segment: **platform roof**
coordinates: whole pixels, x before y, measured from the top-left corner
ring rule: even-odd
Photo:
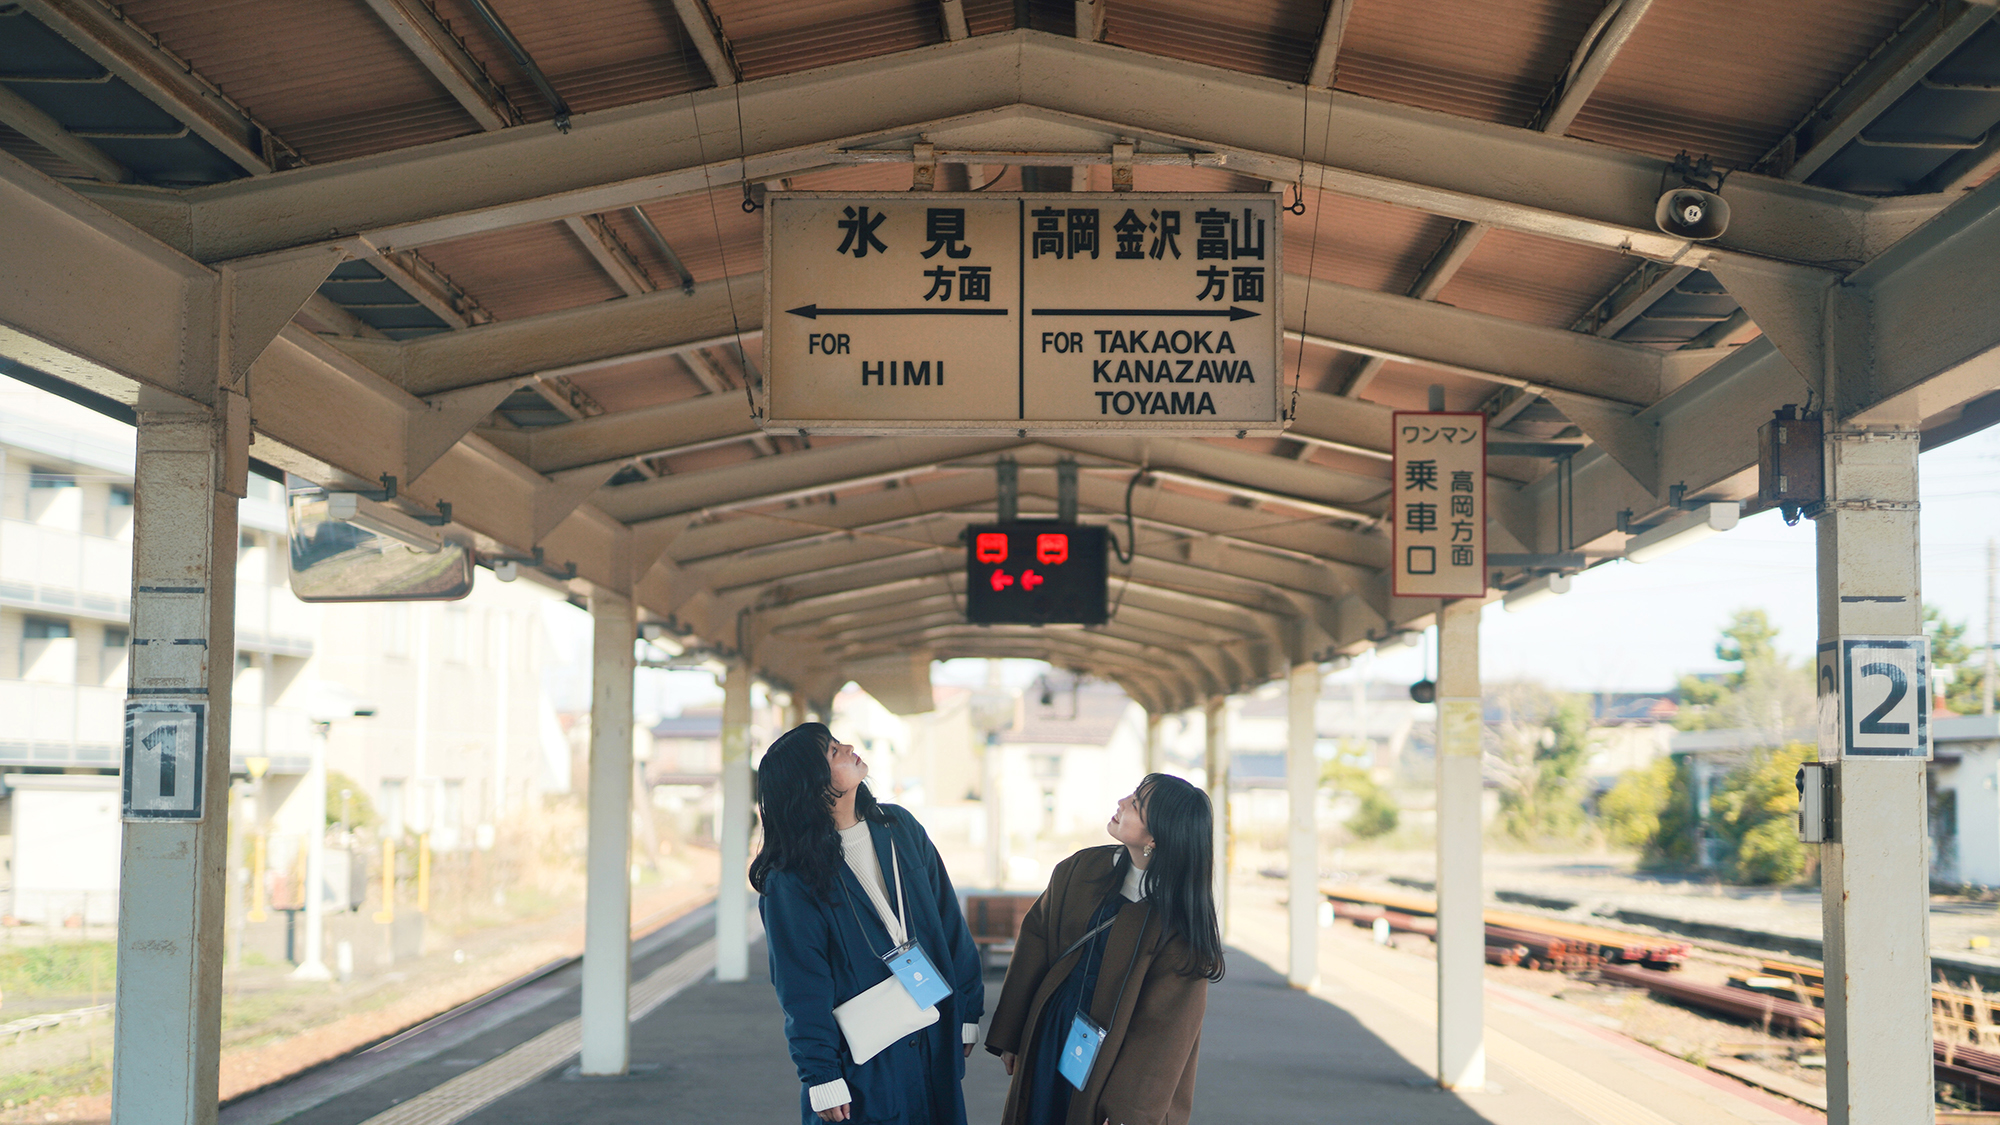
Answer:
[[[818,700],[852,676],[894,695],[927,657],[1032,656],[1117,681],[1151,709],[1183,708],[1425,623],[1439,603],[1388,596],[1389,412],[1425,406],[1430,388],[1492,419],[1491,551],[1617,558],[1628,535],[1673,514],[1672,498],[1744,499],[1754,494],[1755,427],[1785,403],[1919,428],[1936,444],[2000,418],[2000,184],[2000,29],[1987,2],[1796,0],[1204,0],[546,0],[18,0],[0,15],[0,357],[126,404],[154,392],[211,400],[216,379],[248,394],[259,460],[333,487],[372,487],[389,474],[414,510],[450,501],[455,533],[488,556],[540,551],[577,586],[632,592],[645,614]],[[940,187],[1109,191],[1113,144],[1134,143],[1139,190],[1280,190],[1304,209],[1284,218],[1285,312],[1297,406],[1286,438],[800,438],[759,433],[745,387],[761,377],[761,216],[744,208],[770,189],[903,190],[919,140],[943,152]],[[1139,554],[1112,571],[1116,618],[1105,628],[976,628],[963,623],[960,528],[995,513],[995,460],[1019,462],[1022,514],[1053,514],[1058,459],[1078,462],[1084,518],[1123,525],[1128,483]],[[1682,151],[1728,170],[1729,230],[1712,243],[1664,235],[1651,218],[1670,163]],[[196,294],[276,340],[240,356],[188,340]],[[1494,593],[1529,579],[1520,567],[1496,567]]]

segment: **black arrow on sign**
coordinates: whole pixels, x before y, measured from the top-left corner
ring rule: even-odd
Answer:
[[[1055,309],[1032,309],[1033,316],[1128,316],[1226,318],[1233,321],[1257,317],[1259,312],[1232,306],[1227,309]]]
[[[951,307],[859,308],[824,308],[811,304],[787,310],[791,314],[813,319],[824,316],[893,315],[968,315],[1007,316],[1011,310],[1004,308],[978,309]]]

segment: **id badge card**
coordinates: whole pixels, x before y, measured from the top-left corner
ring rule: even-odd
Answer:
[[[1064,1044],[1058,1068],[1060,1075],[1078,1090],[1082,1090],[1087,1083],[1106,1031],[1085,1012],[1079,1011],[1073,1020],[1068,1036]]]
[[[908,992],[919,1009],[930,1008],[951,995],[951,989],[941,978],[931,961],[917,942],[909,941],[883,956],[883,960]]]

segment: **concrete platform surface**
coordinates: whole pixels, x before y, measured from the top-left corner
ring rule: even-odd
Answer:
[[[1250,893],[1237,907],[1228,976],[1211,990],[1193,1118],[1204,1125],[1267,1125],[1272,1122],[1393,1121],[1403,1125],[1771,1125],[1822,1118],[1613,1035],[1524,997],[1488,993],[1492,1089],[1465,1095],[1439,1092],[1427,1082],[1434,1037],[1426,988],[1430,962],[1326,931],[1322,950],[1323,986],[1307,992],[1290,988],[1282,975],[1283,955],[1255,939],[1284,933],[1278,903]],[[704,909],[635,948],[632,1073],[619,1079],[577,1076],[574,1033],[578,1002],[574,969],[557,973],[472,1012],[373,1052],[353,1056],[226,1107],[220,1125],[516,1125],[590,1121],[591,1125],[797,1121],[798,1086],[783,1040],[782,1015],[767,977],[761,936],[752,954],[750,981],[724,985],[713,980],[712,911]],[[973,1125],[997,1121],[1008,1082],[997,1060],[979,1050],[969,1062],[964,1094]],[[989,974],[989,997],[997,993],[1000,978]]]

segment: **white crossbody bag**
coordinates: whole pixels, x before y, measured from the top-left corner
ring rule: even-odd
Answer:
[[[909,991],[894,974],[832,1009],[856,1065],[864,1064],[888,1047],[911,1034],[937,1022],[940,1016],[935,1005],[919,1008]],[[897,891],[897,920],[906,938],[908,933],[906,908],[907,892],[901,881],[899,861],[892,842],[892,863]],[[849,894],[846,899],[859,924],[859,916]]]

